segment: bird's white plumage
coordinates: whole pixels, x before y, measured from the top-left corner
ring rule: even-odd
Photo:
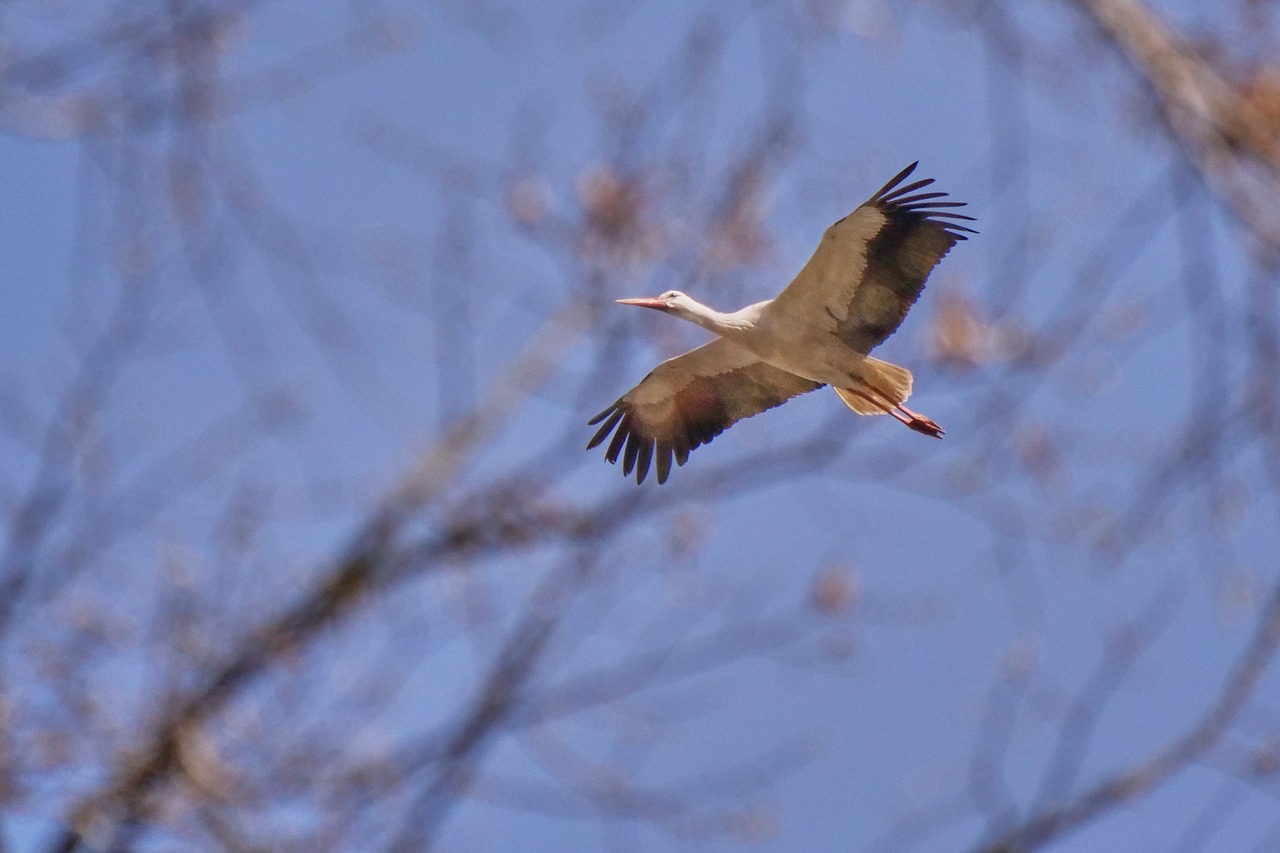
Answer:
[[[663,310],[706,327],[721,337],[709,344],[662,363],[626,395],[590,422],[602,423],[587,449],[612,437],[605,456],[613,463],[622,455],[624,473],[643,481],[656,454],[659,483],[667,479],[672,458],[682,465],[690,451],[735,423],[824,384],[832,385],[850,408],[861,414],[889,414],[918,432],[941,438],[942,430],[931,420],[904,407],[913,385],[910,371],[867,355],[897,329],[922,290],[929,273],[952,246],[973,231],[955,221],[971,218],[948,210],[962,204],[940,200],[946,193],[921,191],[932,179],[901,185],[917,164],[910,165],[853,212],[828,228],[812,257],[778,297],[728,314],[717,312],[674,290],[653,299],[629,299],[622,302]]]

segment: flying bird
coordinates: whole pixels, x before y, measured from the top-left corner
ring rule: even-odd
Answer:
[[[643,483],[656,458],[657,482],[666,482],[673,464],[684,465],[690,452],[741,420],[775,407],[796,396],[829,385],[849,408],[861,415],[889,414],[914,431],[940,439],[945,432],[931,419],[906,407],[914,378],[909,370],[868,355],[897,329],[920,294],[931,271],[956,243],[975,231],[957,222],[974,218],[949,210],[965,203],[944,200],[946,192],[922,192],[932,178],[901,185],[919,165],[913,162],[857,209],[828,228],[812,257],[779,296],[729,313],[717,312],[675,289],[653,298],[618,299],[618,303],[655,309],[688,320],[717,334],[716,340],[661,363],[637,385],[588,423],[601,425],[587,447],[588,451],[612,436],[605,457],[612,464],[622,457],[624,477],[635,471],[637,483]]]

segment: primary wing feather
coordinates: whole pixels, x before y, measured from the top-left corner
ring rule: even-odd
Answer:
[[[974,231],[956,220],[969,221],[973,218],[949,210],[965,203],[940,200],[948,194],[940,192],[919,192],[933,183],[932,178],[901,185],[917,166],[915,162],[902,171],[857,209],[828,228],[813,256],[788,287],[775,299],[768,310],[784,322],[787,314],[825,327],[858,352],[866,353],[882,342],[898,328],[922,291],[930,272],[955,244]]]
[[[625,395],[590,421],[591,425],[602,424],[586,448],[591,450],[613,435],[605,456],[613,464],[622,456],[624,477],[635,471],[638,483],[643,482],[654,463],[659,484],[669,477],[673,459],[678,466],[687,462],[689,451],[707,443],[736,422],[779,405],[793,397],[817,389],[821,385],[765,363],[745,349],[721,337],[705,345],[663,362]]]

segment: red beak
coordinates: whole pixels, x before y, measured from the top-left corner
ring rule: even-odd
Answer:
[[[661,310],[666,309],[667,305],[664,300],[656,298],[627,298],[615,300],[619,304],[637,306]]]

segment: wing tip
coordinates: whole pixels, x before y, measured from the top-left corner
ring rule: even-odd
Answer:
[[[919,165],[919,160],[916,160],[901,171],[890,180],[878,191],[872,196],[872,200],[878,200],[912,174]]]
[[[616,465],[621,460],[624,477],[629,478],[634,471],[637,484],[642,484],[646,479],[654,461],[655,449],[658,455],[657,464],[657,481],[664,484],[670,472],[671,453],[676,447],[659,443],[655,438],[645,435],[634,426],[629,405],[621,399],[587,422],[589,426],[601,424],[585,449],[589,451],[599,446],[612,436],[605,453],[606,462]],[[683,464],[682,460],[677,459],[679,464]]]
[[[613,430],[616,425],[624,416],[621,401],[618,401],[588,422],[588,426],[594,426],[608,416],[608,420],[597,431],[586,447],[588,451],[594,448],[603,442]]]
[[[967,206],[967,202],[949,201],[949,193],[940,191],[928,192],[917,192],[935,182],[933,178],[919,180],[905,186],[899,186],[919,165],[918,159],[893,178],[873,196],[870,203],[887,214],[895,214],[915,217],[940,227],[947,236],[957,241],[966,240],[965,234],[978,234],[975,229],[959,224],[959,220],[967,223],[976,221],[975,217],[957,212],[953,209]]]

